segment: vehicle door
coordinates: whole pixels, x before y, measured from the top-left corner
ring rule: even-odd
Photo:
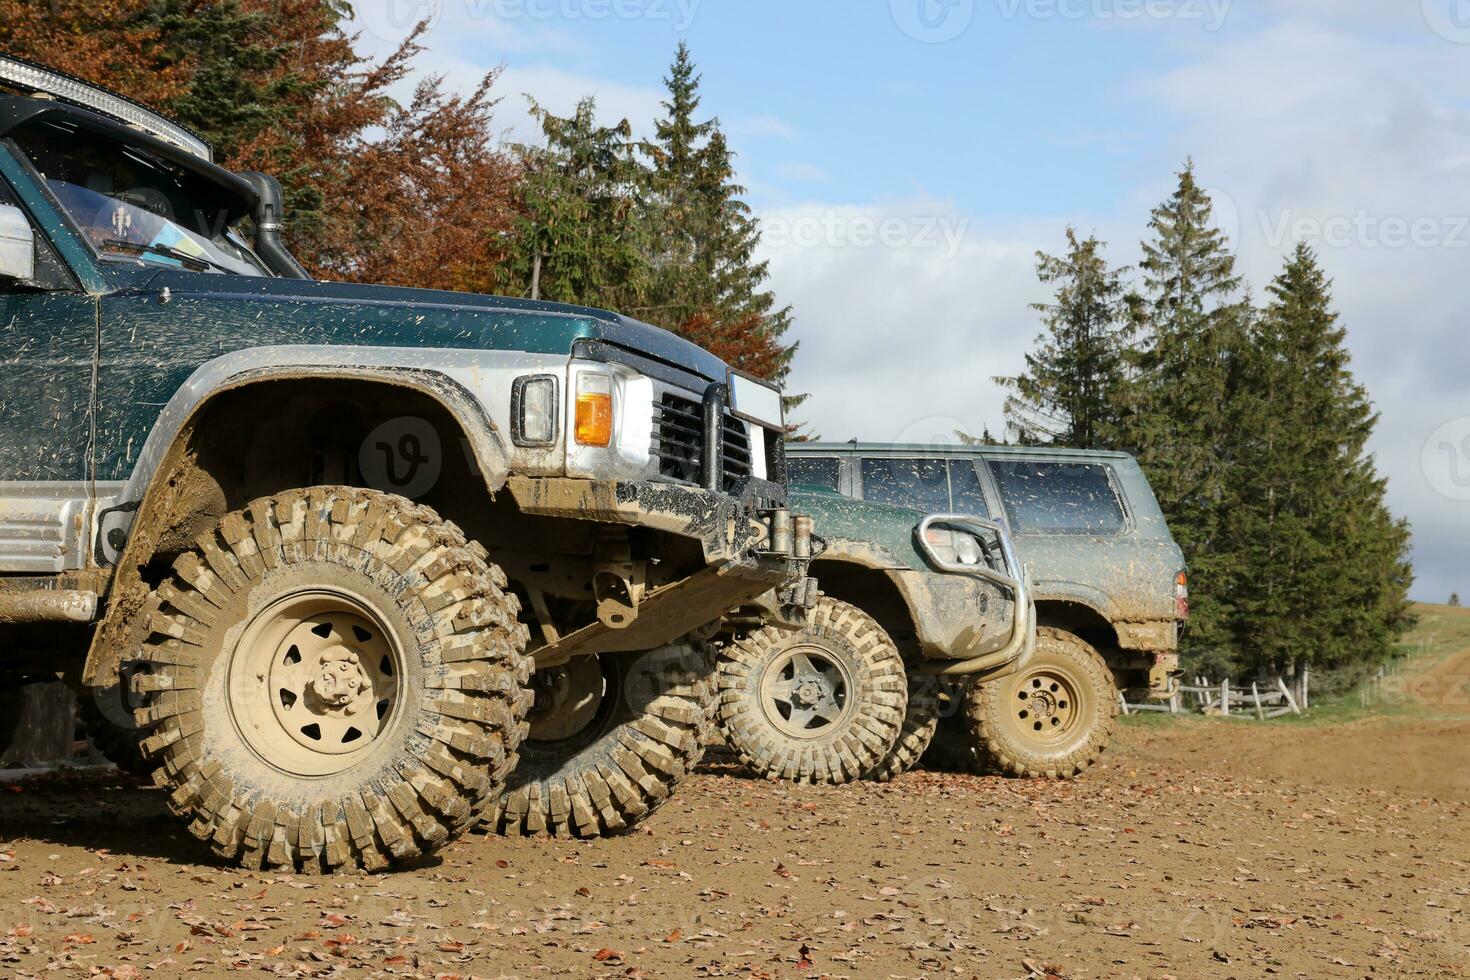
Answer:
[[[95,400],[93,384],[97,354],[97,297],[86,289],[58,252],[51,235],[58,217],[9,140],[0,142],[0,248],[8,274],[0,276],[0,501],[0,572],[50,573],[85,566],[88,550],[82,542],[83,519],[91,506],[95,435]]]

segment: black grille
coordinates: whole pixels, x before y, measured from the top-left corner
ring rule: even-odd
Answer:
[[[701,482],[704,451],[703,405],[698,401],[670,393],[664,393],[659,398],[656,408],[652,453],[659,460],[660,474],[665,477],[694,484]],[[721,469],[724,489],[730,491],[752,474],[752,454],[750,436],[745,424],[727,413],[723,420],[723,434],[724,452]]]

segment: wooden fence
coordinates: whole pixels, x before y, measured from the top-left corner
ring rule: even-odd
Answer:
[[[1262,720],[1290,715],[1300,715],[1308,706],[1309,678],[1304,674],[1299,688],[1295,691],[1280,677],[1267,681],[1233,682],[1228,678],[1216,683],[1205,677],[1196,677],[1193,682],[1179,685],[1169,700],[1143,703],[1130,703],[1123,694],[1119,694],[1120,709],[1124,715],[1140,712],[1160,712],[1173,714],[1200,713],[1219,716],[1252,718]]]

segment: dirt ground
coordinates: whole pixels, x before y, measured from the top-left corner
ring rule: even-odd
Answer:
[[[159,794],[108,772],[37,780],[0,789],[0,976],[217,976],[236,971],[318,976],[585,977],[1400,977],[1470,973],[1470,658],[1468,650],[1385,688],[1408,706],[1356,721],[1277,724],[1201,719],[1125,722],[1105,760],[1074,784],[1055,784],[918,772],[890,784],[812,790],[752,781],[725,764],[709,764],[639,834],[601,842],[464,839],[429,866],[388,876],[317,878],[243,872],[217,865],[167,815]]]

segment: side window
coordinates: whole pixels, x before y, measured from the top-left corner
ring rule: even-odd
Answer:
[[[949,484],[946,461],[942,459],[904,459],[864,458],[861,465],[864,500],[903,506],[932,513],[950,512]]]
[[[993,461],[989,462],[1014,530],[1021,532],[1109,534],[1122,531],[1126,525],[1123,509],[1107,467],[1101,465],[1028,461]]]
[[[949,469],[952,506],[954,513],[989,517],[989,507],[984,495],[974,460],[961,458],[949,460]]]
[[[790,484],[815,486],[837,491],[840,487],[840,462],[837,458],[789,456],[787,462]]]

